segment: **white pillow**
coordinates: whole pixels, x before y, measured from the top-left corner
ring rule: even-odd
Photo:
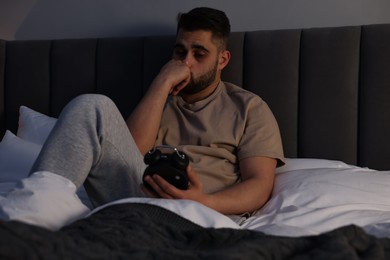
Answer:
[[[21,179],[13,190],[3,197],[0,197],[0,219],[5,220],[16,220],[48,228],[52,230],[57,230],[63,226],[83,217],[91,211],[83,204],[75,194],[76,188],[72,182],[65,178],[58,175],[47,172],[36,172],[28,178]]]
[[[17,136],[25,140],[39,144],[43,145],[55,124],[57,119],[43,114],[33,110],[25,106],[21,106],[19,110],[19,124],[17,134]]]
[[[350,168],[355,167],[350,165],[349,165],[341,161],[323,159],[301,158],[285,158],[285,165],[276,169],[276,173],[289,172],[289,171],[300,170],[308,169],[331,168]]]
[[[390,223],[390,171],[377,171],[364,168],[354,167],[350,168],[322,168],[298,170],[277,174],[272,197],[268,203],[252,217],[247,220],[242,226],[246,228],[253,229],[275,235],[290,236],[300,236],[318,234],[343,226],[354,224],[360,226],[365,226],[378,223]],[[388,230],[387,235],[390,237],[390,233]]]
[[[10,186],[14,185],[16,181],[17,181],[28,176],[29,172],[39,153],[43,145],[55,124],[57,119],[43,114],[33,110],[25,106],[21,106],[19,110],[19,124],[18,131],[16,136],[11,132],[7,130],[3,140],[0,144],[0,182],[2,186],[0,186],[0,193],[4,193],[8,192]],[[77,191],[77,194],[85,205],[92,207],[87,194],[83,186]]]
[[[11,132],[7,130],[0,145],[0,182],[11,182],[16,181],[23,178],[27,176],[40,151],[41,147],[40,145],[22,139],[16,136]]]

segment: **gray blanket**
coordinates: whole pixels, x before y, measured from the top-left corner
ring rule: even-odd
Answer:
[[[260,232],[245,230],[203,228],[169,211],[157,206],[142,204],[121,204],[106,208],[87,218],[78,221],[55,232],[42,228],[14,221],[8,222],[0,221],[0,259],[252,259],[377,259],[390,259],[390,239],[381,239],[368,235],[360,228],[356,226],[347,226],[321,235],[295,238],[281,237],[266,235]]]

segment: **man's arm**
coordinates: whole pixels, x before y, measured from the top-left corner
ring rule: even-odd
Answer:
[[[240,165],[242,181],[224,190],[211,194],[204,194],[202,191],[202,185],[200,179],[190,166],[187,171],[191,186],[188,190],[178,190],[156,174],[148,182],[159,196],[163,198],[182,199],[188,199],[197,201],[223,214],[239,214],[247,212],[251,212],[260,208],[267,202],[270,197],[273,187],[275,175],[276,160],[268,157],[252,157],[240,160]],[[153,194],[144,189],[151,197]]]
[[[251,157],[240,160],[240,169],[242,181],[222,191],[210,195],[205,202],[210,207],[224,214],[240,214],[246,212],[252,212],[262,207],[269,199],[272,192],[275,176],[276,160],[266,157]]]
[[[181,61],[171,60],[161,70],[150,86],[147,92],[130,115],[126,122],[131,133],[141,153],[144,154],[152,148],[153,148],[157,136],[164,107],[169,94],[176,95],[180,92],[180,90],[186,86],[190,78],[190,71],[188,66]]]

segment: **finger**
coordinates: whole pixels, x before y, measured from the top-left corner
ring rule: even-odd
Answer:
[[[176,95],[183,89],[187,86],[190,80],[190,76],[180,82],[179,84],[174,87],[171,93],[172,95]]]
[[[150,191],[148,192],[153,194],[154,192],[154,196],[157,197],[161,197],[161,189],[151,176],[147,176],[144,178],[147,183],[148,184],[150,188],[145,188]]]
[[[153,175],[147,179],[145,179],[150,186],[157,195],[159,197],[163,198],[172,199],[173,197],[165,190],[168,185],[164,183],[166,181],[158,175],[156,174],[155,174]]]
[[[140,186],[141,190],[145,193],[146,196],[152,198],[156,198],[158,197],[157,194],[152,191],[149,188],[145,187],[142,183]]]
[[[164,198],[169,198],[171,199],[176,198],[174,199],[182,198],[181,190],[178,189],[174,186],[158,175],[155,175],[154,174],[153,179],[157,184],[161,191],[162,192],[158,194]]]
[[[175,96],[178,95],[178,94],[184,87],[180,85],[176,85],[178,86],[175,86],[172,90],[170,94]]]

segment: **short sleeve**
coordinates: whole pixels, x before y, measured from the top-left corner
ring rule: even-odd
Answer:
[[[263,156],[278,159],[278,166],[284,165],[284,157],[281,137],[277,122],[272,112],[266,102],[264,102],[259,96],[255,96],[249,100],[246,111],[245,126],[241,139],[238,146],[238,159],[242,159],[257,156]]]

